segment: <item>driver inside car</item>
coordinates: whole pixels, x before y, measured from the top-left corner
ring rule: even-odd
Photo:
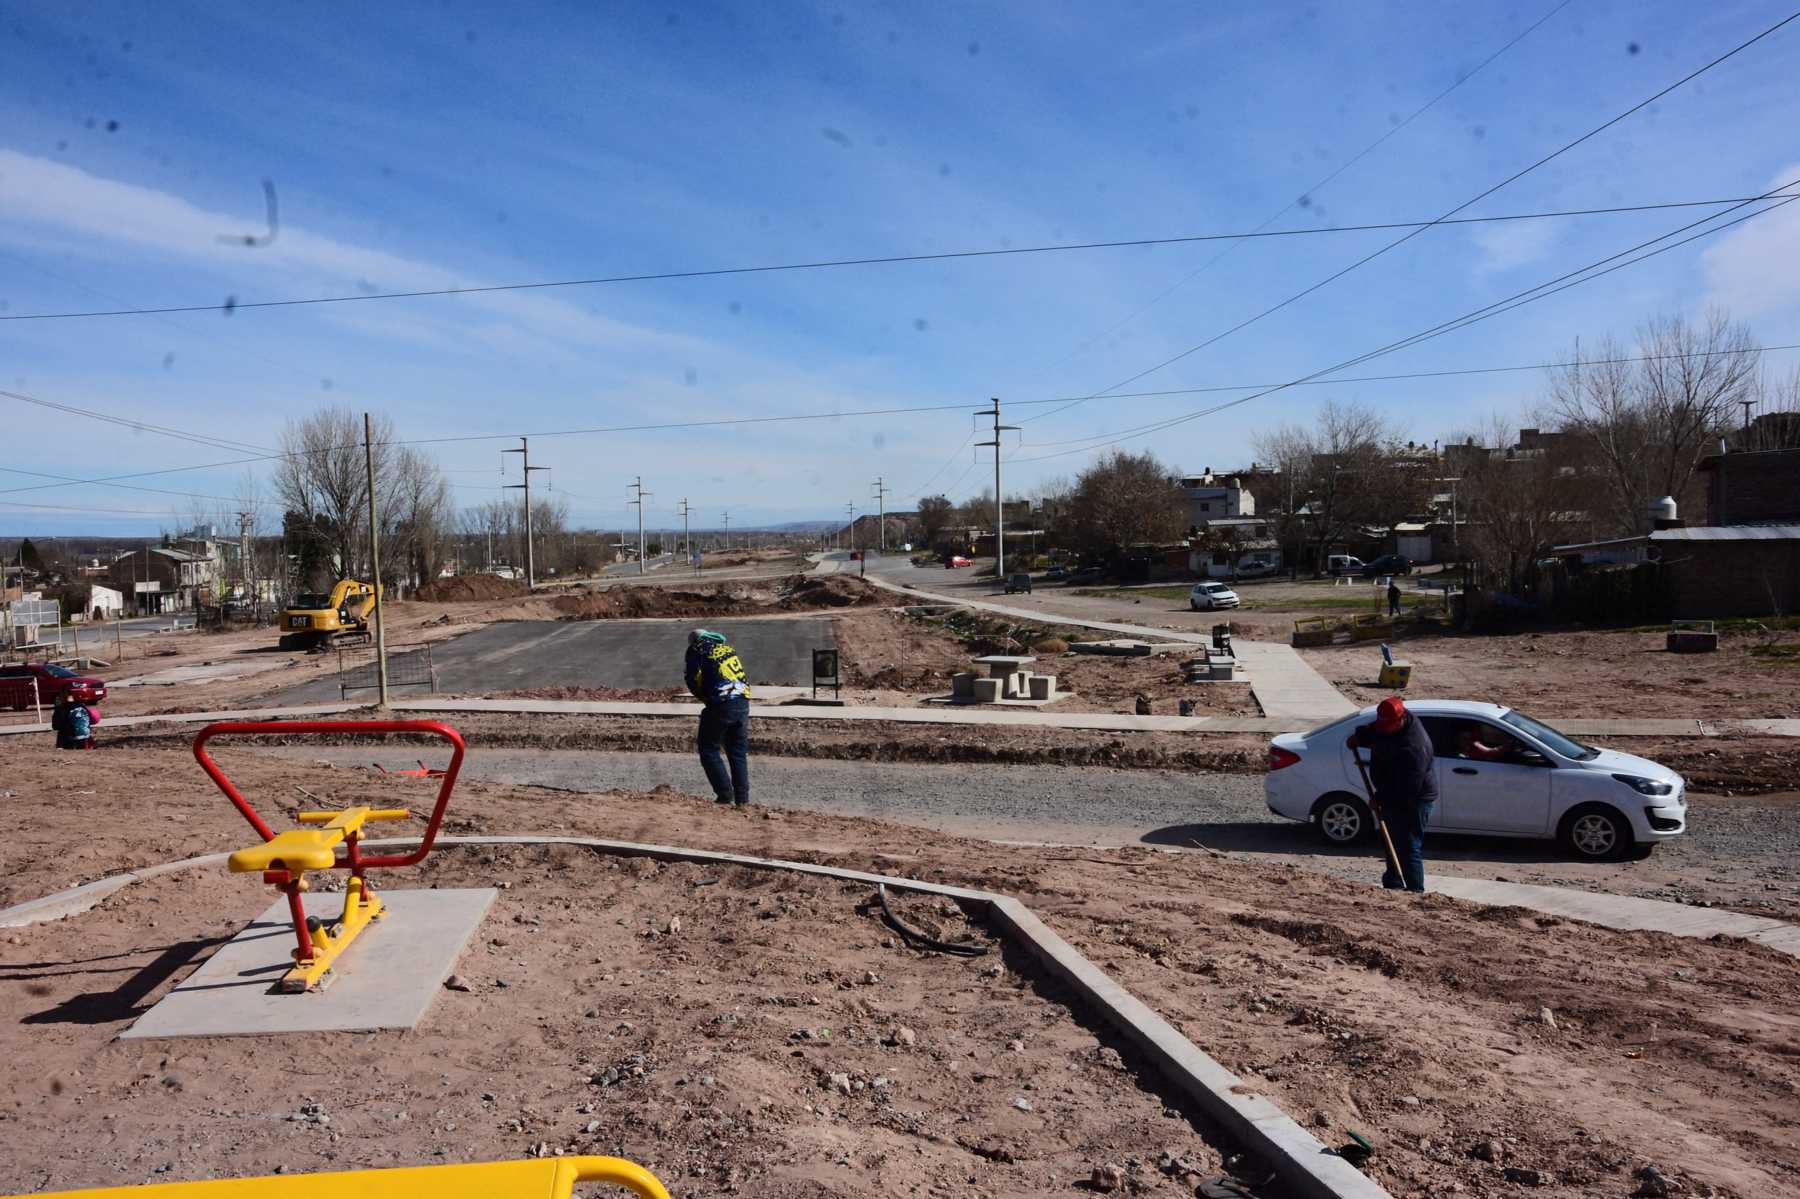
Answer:
[[[1471,722],[1464,725],[1457,737],[1457,749],[1459,756],[1476,761],[1496,762],[1508,760],[1513,757],[1516,744],[1511,738],[1487,726]]]

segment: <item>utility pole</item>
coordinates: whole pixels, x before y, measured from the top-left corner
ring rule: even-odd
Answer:
[[[724,549],[729,550],[729,525],[730,515],[728,510],[723,513],[723,531]]]
[[[992,410],[978,410],[979,414],[992,416],[994,441],[976,444],[980,446],[992,446],[995,450],[995,518],[996,540],[996,578],[1003,584],[1005,575],[1003,494],[1002,487],[1002,431],[1018,430],[1019,426],[1006,426],[1001,424],[1001,404],[998,397],[991,397]]]
[[[628,503],[632,506],[636,506],[638,510],[638,571],[640,575],[646,573],[644,519],[644,496],[655,494],[645,492],[642,486],[641,476],[637,476],[632,485],[636,498]]]
[[[682,555],[691,562],[693,558],[689,519],[691,511],[687,497],[683,497],[680,501],[679,513],[683,521]]]
[[[365,413],[365,460],[370,524],[372,583],[375,590],[373,612],[375,630],[379,708],[386,710],[389,705],[389,680],[385,651],[385,637],[381,579],[376,490],[372,446],[372,424],[369,414]]]
[[[873,485],[873,496],[878,499],[880,524],[879,545],[880,551],[885,553],[886,549],[885,536],[885,498],[891,491],[884,486],[884,479],[878,476]]]
[[[518,485],[505,485],[507,489],[523,489],[526,569],[528,589],[535,587],[535,570],[532,525],[532,508],[530,496],[530,473],[535,470],[549,471],[549,467],[532,467],[529,462],[528,439],[522,435],[520,448],[501,450],[502,454],[519,452],[522,456],[523,482]]]
[[[856,550],[855,523],[855,509],[853,503],[846,503],[847,523],[846,536],[850,550],[854,554]]]

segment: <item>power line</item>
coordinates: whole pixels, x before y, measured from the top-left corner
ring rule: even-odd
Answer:
[[[1018,461],[1038,461],[1091,451],[1129,438],[1163,430],[1252,401],[1320,377],[1408,347],[1593,280],[1674,249],[1705,236],[1719,232],[1800,199],[1800,196],[1780,196],[1776,203],[1622,262],[1615,261],[1715,218],[1682,227],[1514,295],[1402,339],[1291,381],[1208,408],[1131,429],[1077,440],[1099,442],[1076,449],[1061,451]],[[1772,197],[1800,182],[1796,181],[1767,194]],[[1614,263],[1602,270],[1595,269],[1607,263]]]
[[[1425,223],[1285,299],[1179,353],[1163,360],[1083,399],[1071,402],[1068,407],[1107,394],[1186,358],[1260,321],[1397,248],[1433,226],[1449,224],[1452,217],[1607,130],[1726,61],[1800,17],[1800,10],[1783,19],[1642,101],[1561,146],[1446,212],[1438,220]],[[1059,409],[1039,415],[1038,419],[1054,415]]]
[[[1551,369],[1573,366],[1633,363],[1704,355],[1655,355],[1646,356],[1432,370],[1389,375],[1357,376],[1334,379],[1307,378],[1282,384],[1265,383],[1211,386],[1115,394],[1112,399],[1142,398],[1365,382],[1384,382]],[[661,431],[775,421],[833,420],[859,416],[908,414],[966,410],[966,403],[813,413],[759,418],[735,418],[532,433],[535,437],[570,436],[591,433]],[[119,481],[261,463],[301,455],[276,453],[221,462],[169,468],[91,479],[81,479],[39,487],[0,489],[0,495],[78,485],[110,485]],[[915,490],[899,493],[917,498],[927,493],[925,489],[951,466],[974,438],[972,432],[950,457]],[[378,444],[383,446],[429,444],[450,440],[513,440],[513,434],[492,434],[450,439],[399,439]],[[1068,403],[1069,396],[1015,401],[1015,407]],[[600,505],[612,501],[556,489],[555,494]],[[454,489],[492,491],[507,490],[499,486],[451,483]],[[1066,441],[1032,443],[1041,446],[1061,445],[1113,436],[1103,434]],[[1800,343],[1762,347],[1756,352],[1779,352],[1800,349]],[[952,491],[973,468],[973,461],[949,487]]]
[[[1698,200],[1508,214],[1483,217],[1451,218],[1502,185],[1435,220],[1395,221],[1270,231],[1263,226],[1251,231],[977,249],[921,254],[876,256],[800,262],[448,288],[350,294],[270,300],[58,312],[0,314],[0,321],[37,321],[136,316],[283,308],[387,300],[454,296],[827,269],[1212,242],[1302,237],[1408,229],[1418,232],[1439,225],[1481,224],[1619,214],[1673,208],[1733,204],[1734,199]]]
[[[259,452],[268,452],[267,447],[232,441],[112,415],[94,410],[47,400],[14,391],[0,389],[0,396],[72,415],[77,415],[142,432],[152,433],[224,450]]]
[[[190,499],[208,500],[228,504],[248,503],[258,505],[280,504],[276,501],[237,497],[227,497],[119,483],[103,484],[110,487]],[[75,477],[8,466],[0,465],[0,472],[17,474],[56,480],[70,484],[81,484],[87,481]]]
[[[1488,367],[1459,368],[1385,375],[1348,376],[1329,379],[1298,381],[1287,384],[1265,382],[1254,384],[1220,385],[1153,391],[1112,393],[1107,399],[1145,398],[1255,390],[1285,386],[1331,386],[1349,383],[1401,381],[1499,373],[1521,372],[1602,365],[1624,364],[1710,356],[1744,351],[1699,351],[1688,353],[1577,360]],[[1767,353],[1800,349],[1800,343],[1756,347],[1748,352]],[[1022,404],[1058,403],[1074,397],[1062,397],[1054,400],[1017,401]],[[1071,444],[1067,441],[1034,445]]]
[[[1263,221],[1248,236],[1259,235],[1277,220],[1299,206],[1400,132],[1568,6],[1573,0],[1562,0],[1545,14],[1425,103]],[[1192,271],[1101,332],[1085,340],[1081,345],[1050,365],[1046,370],[1054,370],[1083,352],[1095,342],[1119,330],[1214,266],[1241,247],[1245,239],[1238,239]]]

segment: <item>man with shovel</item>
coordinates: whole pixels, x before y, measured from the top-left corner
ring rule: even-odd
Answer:
[[[1385,888],[1423,892],[1423,831],[1438,796],[1432,743],[1420,720],[1409,713],[1399,697],[1388,697],[1377,706],[1375,721],[1357,728],[1347,743],[1364,774],[1376,820],[1382,824],[1389,860],[1381,882]],[[1368,749],[1366,768],[1360,750]]]

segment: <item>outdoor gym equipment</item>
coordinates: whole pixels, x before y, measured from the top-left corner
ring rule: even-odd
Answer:
[[[320,989],[329,984],[334,963],[361,931],[385,914],[382,902],[370,887],[367,870],[409,866],[420,862],[432,849],[464,757],[465,745],[458,731],[436,720],[271,722],[222,722],[209,725],[196,736],[192,752],[205,772],[260,835],[263,844],[232,853],[227,862],[231,873],[258,873],[287,899],[298,945],[292,955],[296,965],[277,983],[277,990],[297,993]],[[362,804],[337,811],[299,812],[296,817],[304,827],[276,834],[263,820],[205,750],[214,737],[254,735],[331,735],[385,733],[432,734],[450,743],[453,753],[419,846],[406,853],[367,856],[360,849],[366,823],[407,819],[410,809],[376,809]],[[301,895],[309,889],[306,872],[331,869],[349,870],[341,916],[330,925],[306,914]]]
[[[605,1182],[624,1187],[643,1199],[669,1199],[669,1193],[653,1174],[632,1162],[609,1156],[569,1156],[524,1161],[346,1171],[114,1187],[37,1194],[33,1199],[312,1199],[509,1199],[569,1199],[576,1182]]]

